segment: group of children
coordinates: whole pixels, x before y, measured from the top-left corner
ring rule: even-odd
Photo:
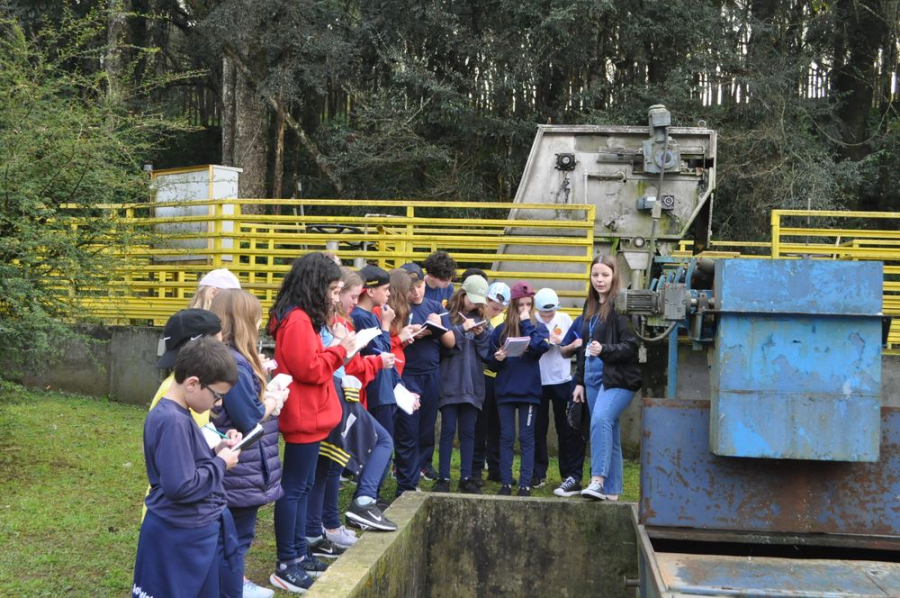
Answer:
[[[395,531],[396,525],[383,514],[391,497],[381,496],[387,474],[397,477],[396,495],[418,490],[422,478],[434,481],[433,490],[450,492],[452,441],[458,436],[461,456],[458,490],[481,494],[483,469],[501,485],[499,495],[529,496],[533,487],[544,485],[548,467],[547,440],[551,404],[559,440],[559,468],[563,482],[554,494],[609,499],[621,492],[621,451],[618,447],[618,412],[606,410],[603,417],[615,416],[614,426],[598,421],[596,441],[592,418],[591,441],[604,445],[587,489],[581,490],[586,441],[565,421],[569,402],[587,399],[593,411],[606,390],[597,387],[596,340],[583,349],[582,339],[593,339],[611,329],[609,293],[593,286],[583,315],[574,321],[560,309],[559,298],[551,288],[535,291],[529,282],[488,284],[484,271],[467,269],[454,289],[455,261],[440,250],[420,264],[408,263],[390,272],[372,265],[353,272],[331,254],[313,252],[296,260],[278,292],[266,326],[275,343],[274,360],[259,354],[260,303],[225,269],[204,276],[190,308],[173,315],[164,330],[166,349],[158,365],[174,371],[160,386],[144,428],[144,449],[150,486],[138,549],[133,596],[217,596],[272,597],[272,592],[243,577],[243,560],[253,541],[258,507],[273,502],[277,560],[270,582],[281,589],[303,594],[328,567],[322,559],[338,556],[356,541],[356,535],[341,524],[338,503],[341,473],[348,470],[358,485],[345,519],[363,530]],[[521,459],[517,485],[512,469],[517,421]],[[262,438],[240,451],[235,448],[260,423]],[[442,413],[437,469],[433,465],[437,412]],[[275,387],[268,379],[287,377],[290,383]],[[278,434],[285,442],[283,462],[278,455]],[[570,358],[578,354],[574,387]],[[631,340],[627,338],[618,356],[629,352]],[[622,393],[615,406],[631,400]]]

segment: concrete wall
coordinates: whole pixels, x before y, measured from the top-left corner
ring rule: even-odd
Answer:
[[[465,497],[407,492],[390,507],[386,514],[401,526],[397,533],[367,533],[314,584],[310,597],[388,597],[423,596],[455,598],[463,596],[594,596],[634,598],[635,589],[626,589],[623,580],[637,578],[637,548],[635,526],[635,506],[630,503],[598,503],[578,500]]]
[[[66,343],[63,360],[46,371],[37,374],[27,373],[15,381],[31,387],[55,389],[92,396],[109,397],[118,401],[134,404],[149,404],[161,380],[160,372],[156,368],[158,342],[161,337],[161,329],[148,327],[97,327],[80,328],[92,341]]]

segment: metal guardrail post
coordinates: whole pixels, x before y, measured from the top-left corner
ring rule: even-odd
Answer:
[[[772,239],[771,252],[772,258],[780,258],[780,210],[773,210],[771,216],[771,241]]]

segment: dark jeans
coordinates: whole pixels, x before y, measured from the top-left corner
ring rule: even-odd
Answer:
[[[284,494],[275,504],[274,521],[278,560],[284,562],[306,557],[308,552],[306,540],[306,521],[309,494],[314,486],[319,449],[319,442],[305,444],[293,443],[285,443],[282,482]]]
[[[229,507],[235,526],[238,541],[237,554],[235,558],[236,567],[230,570],[227,566],[223,568],[228,574],[228,581],[222,583],[220,588],[221,596],[229,598],[242,598],[245,559],[254,538],[259,505],[251,507]]]
[[[420,468],[433,467],[433,459],[435,447],[435,429],[438,410],[440,387],[440,369],[433,372],[425,374],[404,373],[403,381],[408,390],[419,394],[421,407],[417,412],[419,420],[419,434],[418,447]]]
[[[537,415],[535,434],[535,463],[533,477],[542,479],[546,479],[549,462],[547,443],[550,409],[552,407],[558,442],[559,452],[558,459],[559,471],[562,481],[571,476],[578,481],[582,480],[585,455],[585,442],[579,433],[568,424],[566,413],[572,394],[572,382],[565,382],[560,384],[543,386],[542,400]]]
[[[338,508],[338,498],[340,487],[340,475],[343,468],[339,463],[327,457],[320,455],[318,459],[314,486],[309,498],[307,511],[306,534],[307,538],[315,538],[323,535],[323,529],[335,529],[341,526]]]
[[[516,412],[518,411],[520,458],[519,486],[529,486],[533,474],[534,458],[534,434],[536,415],[538,405],[521,402],[509,402],[498,405],[498,410],[500,422],[500,468],[501,480],[504,485],[512,485],[512,470],[516,429]]]
[[[395,413],[394,426],[394,443],[397,483],[397,496],[408,490],[415,490],[418,484],[420,476],[419,437],[420,418],[418,410],[410,414],[398,408]]]
[[[439,461],[439,474],[441,479],[449,479],[454,434],[458,431],[460,447],[460,479],[466,479],[472,476],[471,466],[475,440],[474,436],[476,419],[479,411],[475,406],[467,403],[446,405],[440,409],[442,422],[440,442]]]
[[[485,400],[476,420],[474,450],[472,470],[474,474],[479,475],[486,465],[490,473],[498,473],[500,468],[500,456],[499,443],[500,431],[499,418],[494,390],[495,378],[485,375]]]

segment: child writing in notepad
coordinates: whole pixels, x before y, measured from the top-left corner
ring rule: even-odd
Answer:
[[[516,419],[518,415],[521,458],[518,496],[531,496],[530,482],[533,473],[535,441],[535,421],[542,394],[540,358],[549,348],[547,327],[535,325],[533,310],[533,300],[535,293],[531,284],[525,281],[519,281],[512,288],[505,321],[494,330],[491,339],[491,354],[488,362],[496,372],[495,393],[500,422],[500,460],[501,488],[498,495],[511,495],[513,452],[516,428]],[[528,337],[529,341],[524,353],[515,357],[507,355],[506,344],[509,338]]]

